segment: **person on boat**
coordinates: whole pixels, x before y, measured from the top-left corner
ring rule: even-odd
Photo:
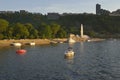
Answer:
[[[68,51],[73,51],[73,48],[72,47],[68,47]]]

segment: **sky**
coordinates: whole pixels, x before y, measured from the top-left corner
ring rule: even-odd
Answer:
[[[63,13],[94,13],[96,12],[95,8],[96,10],[96,4],[98,4],[96,3],[101,4],[101,8],[104,9],[111,11],[109,12],[116,11],[118,9],[120,9],[120,0],[0,0],[0,11],[14,11],[25,10],[29,12],[38,13],[46,14],[50,12],[54,12],[62,14]]]

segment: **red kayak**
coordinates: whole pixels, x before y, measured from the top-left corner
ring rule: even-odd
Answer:
[[[18,50],[15,52],[18,54],[25,54],[26,52],[26,50],[22,49]]]

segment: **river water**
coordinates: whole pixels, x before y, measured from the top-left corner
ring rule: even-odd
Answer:
[[[26,46],[23,48],[27,50],[27,53],[23,55],[20,55],[16,54],[17,47],[12,47],[0,48],[0,80],[120,80],[120,40],[112,39],[111,40],[107,40],[98,42],[84,42],[72,44],[64,43],[57,44],[53,45],[35,46]],[[68,46],[72,46],[75,53],[75,55],[73,58],[69,59],[65,59],[64,57],[64,53]]]

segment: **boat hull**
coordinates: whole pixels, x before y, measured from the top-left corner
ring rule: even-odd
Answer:
[[[30,45],[35,45],[35,43],[30,43]]]
[[[15,46],[21,46],[23,44],[19,43],[13,43],[10,45]]]
[[[26,43],[26,45],[29,45],[34,46],[36,44],[33,42],[29,42],[31,43]]]
[[[70,52],[65,52],[65,56],[68,57],[73,57],[74,56],[74,52],[72,51]]]
[[[18,54],[25,54],[26,52],[26,50],[22,49],[18,50],[15,52]]]

